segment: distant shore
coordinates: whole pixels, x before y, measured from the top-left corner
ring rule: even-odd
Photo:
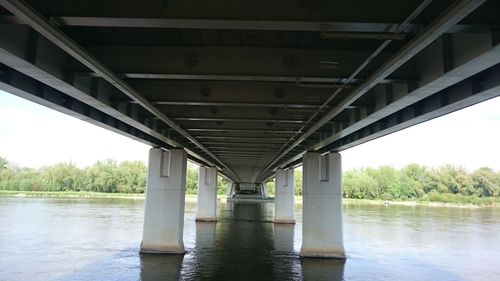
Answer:
[[[57,191],[16,191],[0,190],[0,197],[29,197],[52,198],[103,198],[122,199],[145,200],[145,193],[111,193],[97,192],[93,192]],[[194,201],[195,203],[197,199],[197,194],[186,194],[186,201],[190,202]],[[224,195],[217,195],[218,199],[224,199],[227,197]]]
[[[468,208],[495,208],[500,207],[500,198],[494,197],[490,200],[479,201],[477,204],[465,202],[441,202],[421,200],[405,201],[395,201],[371,199],[357,199],[343,198],[343,204],[346,205],[366,204],[373,205],[382,205],[389,206],[393,205],[402,206],[420,206],[443,207]],[[0,197],[29,197],[52,198],[105,198],[120,199],[141,200],[145,200],[145,194],[113,193],[89,192],[76,192],[72,191],[62,192],[38,191],[16,191],[0,190]],[[197,194],[186,194],[186,202],[197,202]],[[302,196],[295,196],[295,204],[302,204]],[[217,195],[218,201],[223,201],[225,203],[226,195]]]
[[[380,200],[358,199],[343,199],[343,204],[361,204],[380,205],[389,206],[393,205],[398,206],[418,206],[441,207],[464,208],[495,208],[500,207],[500,203],[496,202],[485,204],[460,203],[445,202],[427,201],[420,200],[418,201],[388,201]]]

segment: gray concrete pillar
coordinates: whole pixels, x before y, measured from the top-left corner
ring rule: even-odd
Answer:
[[[295,223],[294,212],[294,192],[295,188],[294,169],[277,169],[275,177],[275,216],[274,223]]]
[[[268,184],[269,183],[266,182],[262,183],[261,190],[261,194],[263,198],[268,198],[269,194],[268,196]]]
[[[166,151],[156,148],[152,148],[149,153],[149,163],[147,183],[146,203],[144,220],[143,237],[141,248],[141,253],[185,253],[183,241],[184,213],[186,177],[187,155],[183,149],[177,149]]]
[[[342,178],[341,161],[341,155],[337,153],[330,153],[323,156],[318,153],[313,153],[307,152],[303,158],[303,239],[300,255],[304,257],[320,257],[345,258],[343,243],[342,199],[341,176]]]
[[[217,206],[217,167],[208,167],[200,166],[199,170],[198,185],[198,195],[197,206],[196,221],[217,221],[217,216],[216,212]]]
[[[234,185],[235,184],[231,181],[228,181],[227,184],[227,197],[231,197],[233,193]]]

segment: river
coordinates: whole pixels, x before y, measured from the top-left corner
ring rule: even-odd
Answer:
[[[219,203],[219,223],[196,223],[194,219],[196,207],[194,203],[186,203],[184,240],[187,251],[186,255],[142,255],[138,253],[141,240],[144,200],[116,199],[61,199],[39,198],[0,198],[0,280],[10,281],[39,280],[144,280],[325,280],[500,280],[500,209],[480,208],[475,209],[413,206],[344,205],[344,233],[345,247],[348,257],[346,261],[325,259],[301,259],[298,255],[301,243],[301,208],[297,206],[296,225],[273,225],[273,203]]]

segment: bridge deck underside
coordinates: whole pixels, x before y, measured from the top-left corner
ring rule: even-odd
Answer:
[[[261,182],[271,177],[275,168],[297,165],[305,151],[339,151],[499,95],[500,59],[500,32],[499,1],[264,1],[108,1],[31,1],[1,0],[0,21],[0,88],[12,93],[155,146],[186,148],[190,158],[203,164],[217,166],[226,177],[238,182]]]

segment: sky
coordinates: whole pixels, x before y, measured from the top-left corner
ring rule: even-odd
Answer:
[[[341,152],[344,170],[362,167],[374,167],[388,165],[399,168],[411,163],[416,163],[433,167],[448,164],[461,166],[471,171],[484,165],[500,172],[500,97],[479,104],[380,138]],[[147,162],[149,146],[91,124],[4,92],[0,90],[0,156],[20,166],[36,168],[61,162],[71,162],[80,167],[88,166],[100,160],[109,159],[120,161],[130,161],[139,160]]]

